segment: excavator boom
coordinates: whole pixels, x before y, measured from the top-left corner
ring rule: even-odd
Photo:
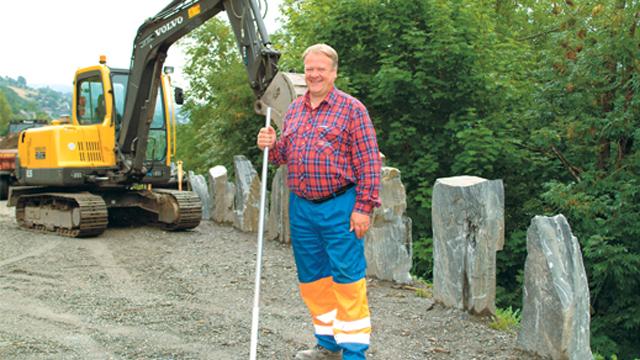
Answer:
[[[117,142],[118,149],[123,166],[123,175],[134,180],[140,180],[147,172],[144,165],[149,129],[155,106],[159,79],[168,50],[172,44],[220,12],[227,10],[234,33],[249,76],[250,85],[257,97],[261,97],[277,72],[278,52],[270,48],[269,37],[262,20],[256,0],[177,0],[172,2],[153,17],[140,26],[134,41],[127,95],[121,130]]]

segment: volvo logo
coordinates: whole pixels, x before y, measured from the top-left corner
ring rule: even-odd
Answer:
[[[177,18],[176,18],[157,29],[155,31],[156,36],[159,36],[174,28],[183,22],[183,17],[181,16]]]

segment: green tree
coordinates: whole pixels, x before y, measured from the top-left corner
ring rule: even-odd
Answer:
[[[246,70],[240,58],[234,35],[229,25],[218,19],[211,19],[191,35],[186,43],[186,52],[188,59],[185,72],[190,82],[190,88],[186,94],[186,102],[184,108],[189,114],[190,123],[178,126],[178,158],[184,160],[186,168],[204,173],[213,165],[224,165],[233,173],[233,156],[241,154],[247,156],[257,166],[261,154],[255,145],[255,136],[264,123],[264,119],[253,112],[253,104],[255,97],[249,85]]]
[[[582,244],[595,313],[592,320],[593,348],[607,355],[616,352],[628,357],[638,356],[630,334],[637,334],[640,310],[637,296],[640,254],[637,239],[640,231],[637,186],[638,176],[638,77],[637,2],[618,0],[607,4],[590,1],[542,2],[535,0],[462,1],[444,0],[410,1],[326,0],[286,0],[283,7],[287,22],[276,39],[282,47],[284,68],[300,70],[300,51],[310,44],[323,41],[335,47],[340,55],[339,86],[351,91],[368,106],[378,132],[380,146],[391,165],[400,168],[407,188],[408,212],[414,221],[414,272],[429,278],[431,269],[430,199],[433,182],[439,177],[467,174],[504,179],[506,194],[506,244],[498,259],[498,298],[500,306],[520,306],[526,232],[532,215],[565,213]]]
[[[3,91],[0,91],[0,136],[6,135],[8,131],[8,126],[11,119],[12,113],[11,108],[5,96]]]
[[[302,71],[301,53],[307,46],[321,41],[332,45],[340,55],[338,86],[360,98],[368,108],[377,129],[381,151],[387,155],[389,165],[400,168],[407,191],[408,213],[414,224],[414,274],[431,277],[431,189],[436,178],[465,174],[503,179],[505,186],[506,248],[498,254],[498,302],[501,307],[521,306],[522,273],[526,254],[526,230],[533,215],[564,213],[582,246],[591,292],[592,308],[592,345],[597,352],[631,358],[640,356],[634,337],[640,326],[640,304],[637,300],[640,277],[640,193],[638,187],[640,164],[638,118],[638,35],[636,29],[640,3],[622,0],[606,3],[591,1],[542,2],[537,0],[426,0],[418,2],[407,0],[285,0],[283,7],[286,24],[273,40],[283,53],[280,70]],[[251,113],[253,98],[229,28],[215,19],[194,34],[188,53],[191,58],[187,70],[192,86],[187,100],[192,122],[180,127],[181,153],[189,167],[204,170],[215,163],[230,167],[233,154],[246,154],[256,161],[255,135],[263,120]]]
[[[526,76],[526,69],[532,65],[528,48],[498,33],[492,2],[425,1],[374,1],[356,0],[336,2],[334,1],[285,1],[284,12],[288,19],[277,39],[284,47],[284,64],[290,69],[304,47],[317,42],[325,42],[335,47],[340,55],[339,84],[361,99],[369,109],[377,130],[381,151],[386,154],[389,164],[399,168],[407,185],[408,213],[414,219],[415,271],[420,276],[431,277],[431,189],[436,178],[464,173],[494,178],[504,178],[505,169],[518,169],[522,171],[509,171],[505,180],[514,185],[514,191],[509,193],[508,204],[509,208],[521,207],[522,202],[516,195],[529,192],[532,177],[523,150],[512,141],[513,121],[529,90],[519,78]],[[521,267],[524,256],[520,250],[516,263]]]
[[[640,193],[637,189],[640,172],[640,155],[638,147],[640,121],[638,87],[640,76],[637,22],[640,6],[637,2],[618,0],[610,2],[589,1],[557,3],[553,8],[536,7],[531,13],[539,18],[546,14],[545,31],[537,31],[529,40],[536,47],[541,66],[532,73],[531,80],[537,83],[532,111],[527,115],[531,135],[526,140],[532,150],[553,159],[562,166],[542,179],[547,183],[541,198],[546,213],[564,212],[581,244],[591,289],[593,345],[602,354],[617,353],[626,359],[640,356],[635,337],[640,329],[640,303],[637,298],[640,287],[640,245],[637,241],[640,235]]]

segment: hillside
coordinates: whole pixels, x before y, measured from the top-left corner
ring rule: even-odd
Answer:
[[[11,108],[12,114],[11,118],[16,119],[24,119],[49,118],[54,119],[71,112],[71,94],[57,91],[47,87],[41,88],[33,88],[29,86],[24,78],[20,76],[17,80],[9,77],[0,76],[0,90],[4,93]]]

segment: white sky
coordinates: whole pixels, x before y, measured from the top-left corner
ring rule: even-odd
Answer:
[[[133,41],[138,28],[146,19],[154,15],[170,2],[170,0],[112,0],[108,1],[86,0],[65,0],[61,1],[41,0],[30,1],[6,1],[2,3],[0,29],[0,75],[13,77],[24,76],[28,84],[65,85],[71,86],[76,69],[97,64],[101,54],[107,55],[107,64],[112,67],[129,68]],[[184,63],[184,54],[175,44],[170,49],[165,65],[175,66],[174,84],[188,87],[181,76],[181,69]],[[273,33],[279,27],[275,20],[280,16],[278,8],[282,0],[268,0],[268,12],[265,21],[269,33]],[[217,16],[226,18],[225,14],[221,13]]]

